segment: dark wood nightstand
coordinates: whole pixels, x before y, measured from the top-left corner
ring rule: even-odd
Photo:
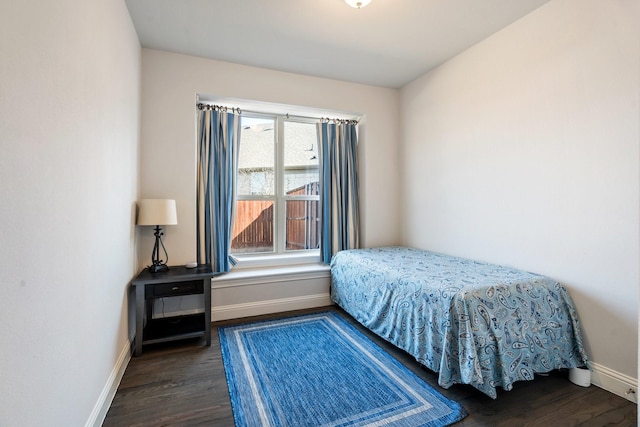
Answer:
[[[198,267],[189,269],[183,266],[172,266],[168,271],[153,273],[144,268],[131,284],[135,287],[136,303],[136,319],[135,356],[141,355],[143,345],[197,337],[204,337],[208,347],[211,343],[211,279],[215,274],[209,266]],[[204,313],[189,315],[159,318],[153,319],[153,306],[156,298],[201,294],[204,302]]]

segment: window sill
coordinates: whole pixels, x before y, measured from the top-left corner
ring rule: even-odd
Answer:
[[[260,283],[268,283],[312,279],[328,279],[330,276],[330,266],[323,263],[313,263],[290,265],[283,265],[272,267],[264,267],[233,269],[229,272],[212,278],[212,287],[219,288],[246,285],[254,285]]]
[[[286,267],[300,265],[318,264],[325,265],[320,262],[320,254],[318,250],[313,251],[307,251],[303,253],[293,253],[282,255],[275,255],[271,254],[265,255],[248,255],[238,254],[232,256],[236,264],[232,270],[240,270],[261,268]]]

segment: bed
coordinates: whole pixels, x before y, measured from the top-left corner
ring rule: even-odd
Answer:
[[[438,384],[446,389],[455,384],[468,384],[495,399],[497,386],[510,391],[516,381],[532,380],[535,374],[547,373],[553,370],[588,366],[576,311],[566,289],[556,281],[543,276],[515,269],[406,247],[386,247],[340,251],[331,260],[331,299],[359,322],[383,338],[412,355],[417,361],[438,374]]]

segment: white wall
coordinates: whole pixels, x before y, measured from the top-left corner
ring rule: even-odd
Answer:
[[[195,222],[196,94],[276,103],[365,114],[359,140],[359,158],[363,230],[365,245],[377,245],[397,243],[400,232],[397,207],[399,203],[398,184],[398,110],[399,92],[395,90],[368,86],[274,71],[148,49],[142,49],[142,134],[141,197],[176,198],[179,225],[167,227],[164,241],[168,250],[171,264],[180,264],[195,259]],[[138,253],[140,265],[148,264],[152,245],[152,230],[142,230]]]
[[[639,251],[639,116],[639,39],[639,3],[625,0],[609,1],[554,0],[402,89],[403,132],[404,240],[406,244],[451,254],[513,266],[551,276],[567,286],[578,308],[590,360],[617,372],[637,379]]]
[[[107,0],[65,0],[53,2],[27,0],[0,2],[0,279],[0,348],[0,426],[79,426],[99,421],[101,404],[111,387],[115,368],[128,353],[128,321],[126,288],[135,271],[134,208],[137,195],[140,71],[140,47],[124,2]]]

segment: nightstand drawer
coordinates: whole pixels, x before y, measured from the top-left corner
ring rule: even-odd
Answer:
[[[167,297],[185,295],[203,293],[203,280],[195,280],[193,281],[184,281],[172,283],[168,283],[153,285],[147,285],[145,288],[145,299],[154,298]]]

